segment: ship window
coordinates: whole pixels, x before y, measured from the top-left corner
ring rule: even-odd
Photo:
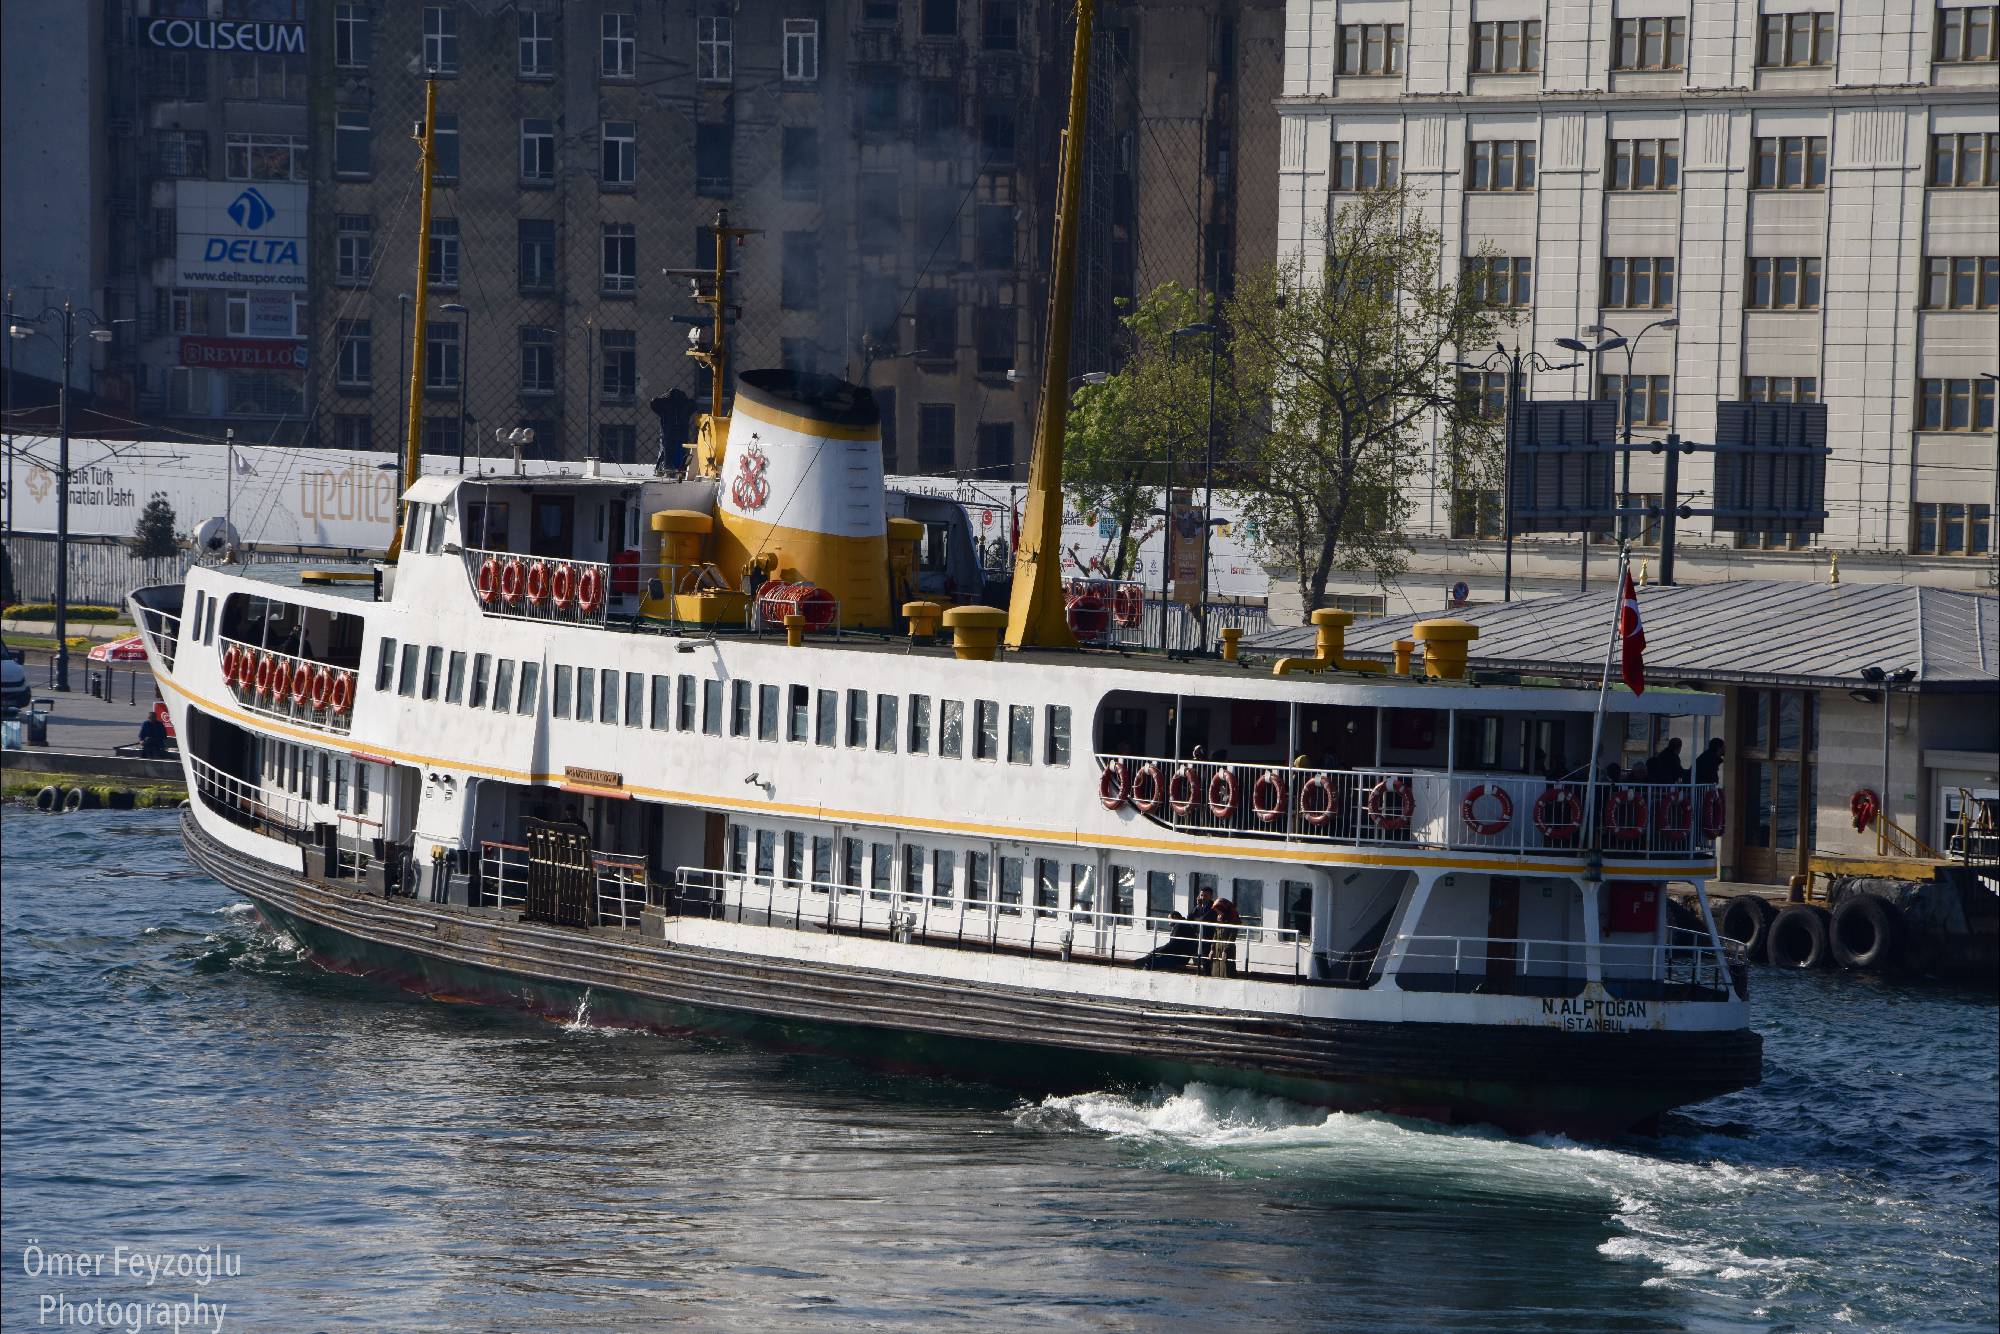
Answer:
[[[846,743],[849,748],[866,748],[869,743],[868,712],[868,692],[861,690],[847,690],[847,705],[848,719]]]
[[[966,855],[967,873],[966,899],[973,904],[983,905],[991,899],[990,866],[990,854],[970,850]]]
[[[377,691],[388,691],[393,687],[397,645],[397,641],[386,637],[381,640],[378,662],[378,670],[375,687]]]
[[[620,673],[613,669],[605,669],[600,672],[599,721],[613,725],[618,724],[621,695]]]
[[[1312,886],[1309,882],[1286,880],[1280,883],[1281,900],[1283,907],[1282,928],[1307,936],[1311,934]]]
[[[1047,709],[1045,752],[1045,763],[1054,766],[1069,766],[1071,757],[1070,731],[1071,721],[1071,711],[1069,707],[1050,705]]]
[[[909,709],[907,751],[913,754],[928,754],[930,750],[931,702],[927,695],[913,694],[909,697]]]
[[[422,691],[422,698],[428,701],[435,700],[438,696],[442,676],[444,651],[441,647],[433,646],[426,649]]]
[[[747,854],[748,832],[746,827],[739,824],[731,824],[728,829],[727,869],[731,874],[742,875],[747,869]]]
[[[894,753],[897,745],[898,713],[899,696],[892,694],[878,694],[876,700],[875,747],[877,751]]]
[[[887,843],[872,843],[871,849],[870,886],[872,898],[885,899],[891,886],[895,851],[894,845]]]
[[[707,735],[718,736],[722,734],[723,694],[722,683],[719,679],[707,679],[702,682],[702,731]]]
[[[426,550],[434,553],[441,549],[445,537],[446,513],[443,506],[431,506],[428,540]]]
[[[471,687],[467,700],[468,706],[472,708],[483,708],[486,702],[491,659],[491,655],[483,653],[474,654]]]
[[[579,667],[576,671],[575,719],[580,722],[593,722],[597,685],[595,668]]]
[[[904,851],[903,893],[910,898],[921,898],[923,894],[923,877],[927,856],[926,849],[919,845],[905,844]]]
[[[942,700],[940,704],[940,730],[938,754],[942,758],[959,759],[963,749],[962,742],[964,704],[959,700]]]
[[[759,685],[758,690],[758,740],[773,741],[777,739],[779,731],[780,691],[776,685]]]
[[[672,708],[672,681],[668,676],[652,676],[651,727],[655,730],[666,730],[670,727]]]
[[[1038,916],[1049,917],[1054,915],[1053,910],[1060,906],[1060,863],[1054,859],[1038,858],[1035,863],[1034,903]]]
[[[1011,915],[1018,915],[1022,901],[1025,872],[1024,858],[1003,855],[1000,859],[1001,874],[998,901],[1002,912]]]
[[[1170,872],[1148,871],[1146,881],[1146,917],[1168,919],[1174,910],[1176,888],[1174,875]]]
[[[353,813],[364,816],[368,809],[370,764],[365,762],[356,764]]]
[[[690,675],[679,675],[678,680],[678,707],[677,728],[683,732],[695,731],[696,687],[695,678]]]
[[[1030,765],[1033,761],[1033,707],[1026,705],[1010,705],[1009,709],[1007,751],[1008,763]]]
[[[1122,922],[1129,921],[1134,913],[1136,901],[1137,873],[1132,867],[1113,864],[1110,869],[1111,897],[1109,910],[1114,920]]]
[[[784,836],[785,845],[784,856],[784,874],[788,883],[795,886],[803,882],[805,875],[805,836],[795,831],[787,831]]]
[[[625,726],[639,728],[646,726],[646,695],[647,681],[644,675],[634,672],[627,672],[625,680]]]
[[[332,765],[331,758],[325,751],[318,754],[317,773],[318,780],[317,801],[323,805],[329,804],[331,800],[331,775]]]
[[[855,838],[845,838],[843,842],[841,878],[841,885],[848,888],[858,889],[862,882],[864,847],[862,840]]]
[[[1071,906],[1074,911],[1088,913],[1095,912],[1095,867],[1089,864],[1074,863],[1070,865]]]
[[[808,740],[810,728],[810,691],[808,687],[794,684],[789,687],[789,719],[787,736],[789,741],[803,743]]]
[[[730,736],[745,737],[751,735],[752,725],[751,683],[738,679],[730,681]]]
[[[931,889],[933,897],[940,900],[950,900],[956,896],[956,855],[952,850],[940,849],[933,852],[932,883]]]
[[[533,714],[537,708],[540,663],[532,660],[525,660],[521,663],[519,689],[516,701],[516,713],[526,715]]]
[[[833,746],[837,744],[838,732],[838,693],[831,690],[820,690],[816,692],[817,714],[816,743],[821,746]]]
[[[1231,899],[1240,921],[1246,924],[1261,926],[1263,921],[1264,882],[1260,879],[1233,878],[1231,884]]]
[[[760,827],[755,834],[755,877],[768,885],[773,878],[775,869],[776,839],[774,831]]]
[[[403,644],[402,651],[398,691],[401,696],[413,697],[416,691],[419,662],[419,646],[414,644]]]
[[[811,877],[815,888],[822,892],[825,885],[831,881],[833,872],[833,855],[834,839],[829,836],[815,836],[812,841],[812,852]]]
[[[997,760],[999,751],[999,711],[996,701],[978,700],[975,704],[974,758],[981,760]]]
[[[494,711],[505,712],[513,698],[513,680],[515,664],[513,660],[500,659],[497,666],[492,698],[492,707]]]
[[[462,700],[467,654],[463,651],[454,650],[450,653],[446,680],[445,697],[446,703],[457,704]]]
[[[568,664],[559,664],[554,667],[552,716],[559,719],[567,719],[571,714],[573,690],[573,670]]]

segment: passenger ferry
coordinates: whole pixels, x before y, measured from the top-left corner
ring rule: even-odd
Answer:
[[[1226,630],[1216,653],[1169,655],[1130,643],[1143,595],[1130,586],[1064,585],[1056,576],[1061,374],[1043,416],[1010,608],[988,607],[962,576],[971,531],[957,506],[885,487],[876,407],[867,389],[827,377],[763,369],[739,375],[725,415],[721,376],[684,476],[419,475],[407,487],[396,559],[345,573],[205,566],[132,598],[180,741],[191,799],[183,829],[192,857],[330,967],[390,978],[421,991],[627,1025],[731,1031],[884,1063],[1048,1089],[1206,1079],[1327,1105],[1585,1134],[1618,1133],[1760,1078],[1741,955],[1717,933],[1706,902],[1723,802],[1703,785],[1599,781],[1633,726],[1658,724],[1700,749],[1721,705],[1705,693],[1482,679],[1466,670],[1468,623],[1426,621],[1389,670],[1344,658],[1345,612],[1318,611],[1313,655],[1256,659]],[[1051,365],[1066,364],[1065,251],[1060,230]],[[1699,922],[1670,915],[1669,882],[1693,887]],[[723,247],[707,291],[722,311]],[[705,356],[726,365],[723,325]]]

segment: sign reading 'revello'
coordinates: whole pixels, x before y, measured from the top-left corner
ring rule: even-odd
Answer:
[[[220,182],[183,180],[176,182],[177,244],[176,285],[184,287],[219,287],[256,290],[304,290],[307,283],[307,187],[301,182]]]
[[[304,24],[197,19],[163,18],[152,20],[145,28],[148,43],[158,47],[225,52],[252,52],[282,54],[303,54],[305,50],[305,28]]]

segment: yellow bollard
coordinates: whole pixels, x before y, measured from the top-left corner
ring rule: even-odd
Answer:
[[[801,614],[795,612],[786,614],[783,621],[788,647],[801,647],[804,641],[806,624],[806,618]]]
[[[1220,628],[1219,635],[1221,642],[1221,657],[1223,661],[1234,663],[1239,659],[1239,644],[1243,634],[1242,628],[1237,626]]]
[[[1416,645],[1415,641],[1410,639],[1394,640],[1394,656],[1393,673],[1399,676],[1406,676],[1410,674],[1412,658]]]
[[[954,657],[964,660],[992,660],[996,655],[1000,634],[1007,624],[1008,613],[1001,609],[979,606],[959,606],[946,611],[943,616],[944,625],[953,632]]]
[[[912,641],[928,641],[935,637],[943,610],[939,603],[921,600],[903,603],[902,610]]]
[[[1469,622],[1454,618],[1417,622],[1412,631],[1414,639],[1423,646],[1425,675],[1429,678],[1459,680],[1465,677],[1470,641],[1478,637],[1480,628]]]

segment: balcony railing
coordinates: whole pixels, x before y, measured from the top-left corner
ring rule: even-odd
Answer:
[[[361,877],[375,862],[375,849],[382,833],[380,822],[356,815],[314,807],[302,797],[236,777],[198,756],[188,756],[196,793],[207,807],[234,824],[297,845],[309,845],[317,826],[332,825],[337,872],[342,876]]]
[[[653,894],[652,881],[644,858],[623,854],[601,853],[592,855],[596,902],[595,918],[598,925],[636,927]],[[484,839],[480,844],[479,877],[474,906],[525,911],[531,851],[524,845]]]
[[[1560,996],[1579,995],[1586,969],[1586,945],[1580,940],[1401,935],[1385,951],[1397,973],[1397,985],[1405,991]],[[1598,946],[1606,992],[1613,997],[1632,999],[1678,999],[1717,998],[1739,984],[1747,961],[1741,943],[1723,939],[1720,946],[1705,932],[1669,926],[1664,942],[1604,942]]]
[[[612,567],[606,563],[529,556],[503,551],[468,548],[462,554],[469,585],[482,610],[491,615],[575,625],[604,626],[612,593]]]
[[[351,729],[358,682],[354,670],[221,637],[219,641],[224,677],[237,703],[247,711],[263,717],[310,726],[345,736]]]
[[[180,625],[180,616],[147,607],[139,607],[139,624],[150,647],[170,673],[173,669],[177,652]]]
[[[1588,783],[1516,776],[1389,769],[1329,770],[1099,754],[1100,798],[1115,809],[1129,805],[1150,821],[1183,832],[1311,842],[1524,853],[1582,853],[1593,846],[1595,828],[1602,825],[1604,851],[1622,857],[1711,855],[1721,828],[1721,794],[1715,785],[1598,783],[1593,811]]]

